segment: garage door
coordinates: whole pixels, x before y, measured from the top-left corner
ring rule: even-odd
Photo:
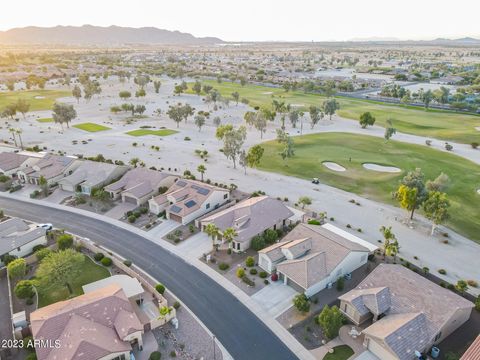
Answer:
[[[129,196],[124,196],[123,199],[124,202],[133,204],[137,205],[137,199]]]
[[[172,220],[176,221],[180,223],[182,223],[182,217],[179,216],[171,213],[169,213],[169,218]]]
[[[73,185],[71,184],[61,184],[61,186],[62,190],[67,191],[74,192],[75,190]]]
[[[378,357],[379,358],[383,360],[396,360],[396,357],[392,355],[389,351],[384,348],[378,343],[370,338],[369,341],[368,346],[368,350]]]

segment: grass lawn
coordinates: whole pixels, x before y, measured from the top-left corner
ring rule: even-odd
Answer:
[[[361,100],[342,97],[337,97],[340,104],[339,115],[345,118],[353,119],[357,121],[363,112],[370,111],[376,118],[376,125],[385,126],[387,118],[391,118],[396,129],[400,132],[419,135],[446,140],[469,144],[473,142],[480,142],[480,132],[474,128],[480,127],[480,116],[470,115],[438,110],[427,110],[406,106],[384,104],[367,100]],[[307,107],[311,105],[321,105],[326,97],[316,94],[307,94],[300,91],[286,92],[282,89],[247,84],[243,87],[237,83],[225,82],[219,83],[214,80],[202,81],[211,85],[224,96],[230,97],[233,92],[237,91],[241,98],[247,98],[252,106],[270,105],[273,99],[282,100],[289,104]],[[304,115],[308,118],[308,114]]]
[[[22,91],[0,92],[0,109],[2,109],[8,104],[16,102],[20,98],[27,100],[30,104],[30,111],[47,110],[51,109],[56,99],[62,97],[71,96],[71,91],[55,90],[29,90],[27,91]]]
[[[381,138],[369,136],[343,133],[322,133],[295,137],[295,156],[284,162],[279,154],[282,146],[275,141],[263,143],[265,152],[259,167],[260,169],[306,179],[317,177],[324,183],[370,198],[384,202],[397,205],[391,197],[391,192],[397,188],[400,180],[408,171],[421,168],[427,179],[435,179],[442,171],[450,177],[450,185],[446,191],[451,202],[449,226],[456,231],[480,243],[480,195],[476,192],[480,187],[480,166],[460,157],[423,146],[391,141],[387,143]],[[386,173],[373,171],[363,168],[362,164],[368,162],[402,168],[402,173]],[[331,171],[321,163],[325,161],[335,162],[346,168],[345,172]]]
[[[345,360],[352,356],[355,352],[347,345],[339,345],[341,346],[334,347],[334,353],[332,354],[328,353],[324,356],[323,360]]]
[[[82,270],[77,278],[72,283],[73,297],[83,294],[82,286],[87,284],[110,276],[109,270],[103,266],[95,264],[90,258],[86,257]],[[39,302],[38,306],[41,307],[60,301],[68,299],[70,297],[67,287],[61,287],[51,286],[37,288],[39,295]]]
[[[97,132],[101,131],[110,130],[111,128],[101,125],[95,123],[91,123],[87,122],[89,123],[83,123],[75,125],[72,126],[74,127],[85,131],[92,132]]]
[[[136,129],[138,130],[133,130],[126,133],[126,134],[137,137],[142,136],[150,135],[159,136],[166,136],[171,135],[177,133],[177,131],[169,129],[152,130],[150,129]]]
[[[40,118],[36,120],[38,121],[36,122],[43,123],[50,123],[54,122],[53,118]]]

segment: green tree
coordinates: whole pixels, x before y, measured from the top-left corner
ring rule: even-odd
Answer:
[[[304,294],[297,294],[293,299],[293,304],[298,311],[302,313],[306,313],[310,311],[310,302],[306,295]]]
[[[26,275],[26,260],[23,258],[18,258],[8,263],[7,267],[8,273],[11,279],[18,279]]]
[[[184,115],[183,114],[183,105],[180,103],[177,104],[172,106],[171,104],[167,112],[167,116],[168,114],[169,118],[176,122],[177,128],[179,127],[179,123],[183,120]]]
[[[53,106],[53,111],[52,116],[54,120],[55,123],[59,123],[63,130],[63,124],[66,123],[68,128],[70,122],[77,117],[77,114],[73,106],[74,105],[70,105],[62,103],[55,103]]]
[[[424,101],[425,109],[428,109],[431,102],[433,98],[433,94],[431,90],[427,90],[429,91],[424,92],[422,98],[423,103]]]
[[[249,148],[247,153],[246,154],[246,163],[248,167],[254,168],[258,166],[264,153],[264,148],[260,145],[256,145],[250,148]]]
[[[203,164],[201,164],[197,167],[197,171],[201,174],[201,180],[203,183],[204,177],[204,175],[207,169],[206,168]]]
[[[48,196],[49,189],[48,182],[44,176],[42,174],[39,179],[39,185],[41,188],[44,195],[44,196]]]
[[[464,280],[458,280],[456,285],[455,287],[459,292],[463,294],[464,293],[468,290],[468,285],[466,281]]]
[[[387,227],[383,226],[379,229],[384,238],[383,247],[383,251],[384,259],[386,255],[391,256],[393,256],[395,262],[395,258],[399,251],[399,245],[395,235],[392,231],[392,227]]]
[[[309,108],[309,112],[311,123],[311,128],[313,129],[316,124],[324,117],[324,112],[323,114],[322,109],[313,105],[312,104]]]
[[[205,116],[201,114],[196,114],[194,118],[195,125],[199,128],[199,132],[200,132],[202,127],[205,125],[206,121],[206,120]]]
[[[411,188],[405,185],[400,185],[395,194],[395,198],[399,201],[400,206],[410,212],[410,219],[413,219],[414,210],[418,208],[417,201],[418,195],[417,197],[418,190],[415,188]]]
[[[331,120],[333,114],[334,115],[336,111],[336,110],[340,109],[340,105],[339,104],[336,100],[335,98],[330,98],[323,103],[323,112],[327,115],[329,115],[329,119]]]
[[[298,203],[302,205],[302,209],[304,209],[306,205],[311,205],[312,203],[311,197],[303,196],[299,198]]]
[[[223,147],[222,149],[224,154],[227,158],[232,160],[234,169],[236,169],[236,164],[237,160],[241,153],[242,147],[245,141],[246,137],[246,128],[243,126],[241,126],[236,130],[231,124],[219,126],[216,131],[216,138],[223,141]]]
[[[23,133],[23,130],[19,128],[17,128],[16,130],[15,128],[15,133],[18,137],[20,142],[20,146],[22,150],[24,149],[23,142],[21,134]]]
[[[79,103],[79,99],[82,97],[82,93],[81,88],[77,85],[76,84],[72,90],[72,95],[77,101],[77,103]]]
[[[73,236],[69,234],[63,234],[59,236],[58,237],[56,241],[57,245],[57,246],[59,250],[64,250],[68,248],[72,248],[73,244]]]
[[[14,291],[15,295],[20,299],[32,298],[35,294],[33,283],[31,280],[20,280],[15,286]]]
[[[16,110],[22,114],[24,119],[27,112],[29,111],[30,107],[30,103],[28,103],[25,99],[19,98],[16,103]]]
[[[449,219],[448,207],[450,207],[450,203],[448,199],[446,194],[438,191],[431,191],[428,195],[428,197],[423,204],[423,208],[425,215],[428,219],[432,221],[431,235],[433,235],[436,227]]]
[[[137,157],[133,157],[135,158],[130,159],[129,164],[135,167],[136,168],[140,162],[140,159]]]
[[[124,99],[124,101],[128,99],[132,96],[130,91],[121,91],[119,92],[119,96],[123,101]]]
[[[366,128],[368,126],[373,126],[376,120],[374,116],[369,112],[365,112],[361,114],[359,122],[362,128]]]
[[[156,80],[153,82],[155,94],[156,92],[158,95],[161,86],[161,82],[160,80]]]
[[[225,240],[230,244],[238,235],[237,231],[232,227],[227,227],[223,232],[223,239]]]
[[[192,88],[193,92],[194,92],[199,96],[200,96],[202,89],[202,85],[200,81],[196,80],[194,84],[193,83]]]
[[[53,252],[42,260],[38,266],[36,274],[40,282],[49,286],[65,286],[71,295],[73,292],[71,282],[79,275],[82,270],[82,266],[85,260],[85,256],[83,254],[79,253],[72,249],[67,249],[57,252]]]
[[[401,207],[411,212],[410,219],[413,219],[414,211],[419,208],[428,197],[428,192],[425,185],[424,175],[420,168],[418,168],[413,171],[408,172],[406,176],[401,180],[401,184],[398,189],[394,196],[399,202]]]
[[[386,141],[387,142],[395,133],[396,135],[396,128],[393,127],[393,123],[391,119],[387,119],[386,124],[387,122],[387,125],[385,129],[384,137]]]
[[[231,93],[232,97],[236,103],[237,106],[239,101],[240,95],[236,90],[234,93],[233,91],[232,95]]]
[[[331,308],[326,304],[322,311],[318,316],[316,320],[322,329],[323,334],[329,339],[333,339],[338,336],[339,331],[343,324],[345,320],[344,316],[340,311],[337,306],[332,306]]]

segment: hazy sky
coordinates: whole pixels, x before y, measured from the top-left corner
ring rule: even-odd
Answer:
[[[1,0],[0,29],[4,30],[14,27],[30,26],[79,25],[88,24],[105,26],[114,25],[138,27],[149,26],[191,33],[196,36],[216,36],[228,41],[269,40],[346,40],[354,38],[377,37],[394,37],[402,39],[429,39],[439,37],[456,37],[471,36],[480,37],[480,0],[394,0],[239,0],[235,1],[221,0],[68,0]]]

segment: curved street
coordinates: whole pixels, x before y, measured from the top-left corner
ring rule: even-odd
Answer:
[[[0,206],[9,215],[15,216],[41,223],[50,222],[56,226],[85,237],[108,248],[129,259],[162,283],[181,299],[212,332],[235,359],[251,359],[270,360],[298,359],[290,350],[268,327],[237,299],[220,285],[196,268],[177,256],[139,235],[101,220],[62,210],[12,199],[0,198]]]

